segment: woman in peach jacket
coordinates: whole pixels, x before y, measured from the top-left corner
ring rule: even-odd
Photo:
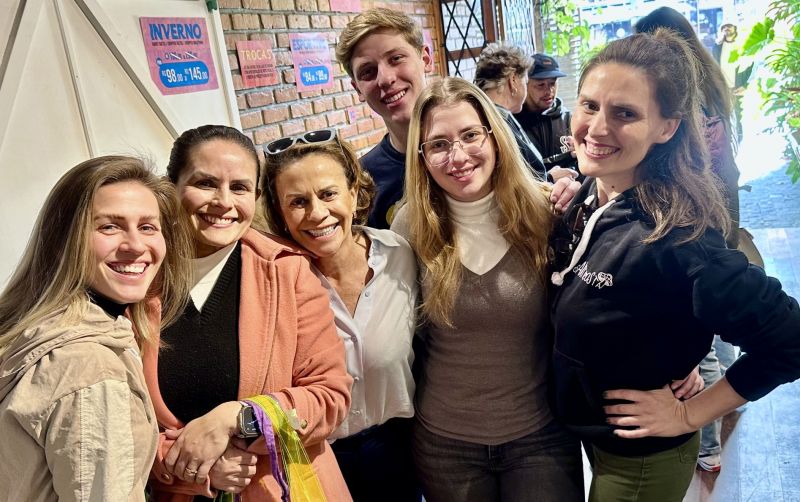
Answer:
[[[144,354],[145,376],[163,434],[149,484],[154,501],[187,502],[215,496],[217,490],[242,494],[245,500],[281,500],[281,488],[275,478],[263,435],[251,442],[237,437],[244,434],[239,420],[248,410],[238,401],[256,395],[272,395],[286,412],[297,415],[297,430],[329,501],[350,501],[350,497],[326,438],[343,420],[349,407],[351,379],[345,370],[344,347],[336,332],[327,294],[310,268],[305,252],[283,240],[250,229],[258,191],[258,159],[251,141],[235,129],[223,126],[204,126],[184,132],[174,144],[167,171],[193,224],[197,255],[191,301],[177,323],[161,332],[161,349]]]

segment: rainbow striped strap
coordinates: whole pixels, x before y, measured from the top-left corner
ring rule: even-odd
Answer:
[[[292,419],[297,414],[295,410],[290,417],[281,407],[277,400],[271,396],[258,395],[244,401],[252,405],[263,436],[264,435],[272,464],[273,475],[282,488],[282,502],[325,502],[326,498],[318,478],[309,459],[298,433],[292,424],[298,421]],[[280,448],[281,464],[277,460],[278,448]],[[278,439],[276,447],[274,438]]]

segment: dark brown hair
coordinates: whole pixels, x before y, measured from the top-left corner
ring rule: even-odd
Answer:
[[[266,156],[265,171],[262,190],[266,195],[264,202],[265,215],[271,231],[285,238],[292,239],[286,227],[280,208],[280,202],[277,196],[276,187],[276,179],[286,167],[312,154],[326,155],[340,164],[343,170],[349,189],[356,188],[356,209],[353,220],[355,225],[364,225],[368,217],[375,193],[375,184],[367,171],[361,168],[354,150],[348,143],[337,139],[322,143],[298,143],[278,154]]]
[[[646,75],[647,80],[653,87],[652,94],[658,105],[662,117],[680,119],[680,123],[674,135],[666,143],[653,145],[637,168],[642,181],[635,187],[642,209],[653,218],[656,227],[644,242],[653,242],[663,237],[676,228],[687,228],[691,230],[685,241],[697,239],[711,226],[727,234],[731,223],[719,187],[709,168],[709,155],[701,123],[702,114],[699,96],[699,63],[687,42],[674,31],[660,28],[651,33],[642,33],[611,42],[587,62],[582,71],[578,86],[579,93],[587,77],[595,69],[606,64],[621,64],[637,69]]]
[[[256,186],[258,186],[260,171],[260,161],[254,145],[250,138],[237,129],[222,125],[204,125],[183,132],[175,141],[171,150],[167,170],[168,177],[173,183],[177,183],[181,173],[188,163],[192,150],[196,147],[208,141],[217,140],[229,141],[242,147],[251,155],[256,167]]]

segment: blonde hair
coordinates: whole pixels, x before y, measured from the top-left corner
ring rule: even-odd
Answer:
[[[700,99],[702,69],[689,44],[676,32],[661,27],[651,33],[640,33],[610,43],[587,62],[581,74],[578,87],[579,92],[588,75],[596,68],[611,63],[630,66],[643,72],[653,87],[653,94],[663,118],[676,118],[681,120],[676,132],[666,143],[653,145],[637,168],[642,181],[635,187],[637,197],[644,211],[654,220],[655,229],[643,242],[650,243],[659,240],[676,228],[688,228],[690,233],[682,242],[698,239],[709,228],[715,228],[727,235],[730,230],[730,218],[727,212],[719,183],[711,172],[709,155],[701,121],[702,114]]]
[[[527,263],[536,278],[543,284],[547,263],[547,244],[553,221],[549,198],[550,189],[547,185],[535,180],[522,157],[513,135],[489,98],[474,85],[460,78],[446,77],[427,86],[416,102],[410,124],[405,181],[405,200],[408,212],[410,241],[425,269],[423,279],[433,284],[422,304],[422,314],[435,322],[452,326],[451,315],[462,278],[458,245],[444,191],[432,178],[419,151],[426,120],[434,107],[468,103],[475,109],[485,126],[492,131],[491,137],[496,151],[496,163],[492,176],[493,189],[500,213],[498,230],[511,246]]]
[[[155,296],[160,296],[162,319],[165,325],[179,317],[189,297],[193,246],[189,224],[180,206],[172,183],[155,175],[140,159],[121,156],[106,156],[88,160],[72,168],[56,184],[48,196],[37,220],[23,256],[7,286],[0,296],[0,355],[4,352],[17,336],[60,309],[67,309],[62,323],[67,325],[80,319],[85,313],[89,303],[87,291],[93,276],[93,255],[91,241],[93,226],[93,200],[100,187],[122,182],[136,182],[149,189],[158,201],[162,232],[168,252],[146,298],[129,306],[129,314],[141,344],[151,342],[152,336],[148,320],[153,304],[147,300]]]
[[[360,14],[350,21],[341,33],[335,51],[337,60],[352,79],[353,73],[351,62],[352,56],[356,46],[362,39],[376,31],[381,30],[393,31],[400,35],[414,48],[421,54],[424,44],[422,29],[412,18],[401,12],[385,8],[372,8]]]
[[[263,203],[266,220],[272,232],[287,239],[294,239],[288,231],[281,211],[279,198],[276,189],[276,179],[286,167],[312,154],[327,155],[341,165],[348,185],[348,189],[356,188],[356,210],[353,217],[353,224],[362,226],[366,223],[375,193],[375,185],[369,173],[362,168],[352,147],[346,142],[342,141],[337,137],[332,141],[321,143],[312,143],[308,144],[298,143],[278,154],[267,154],[262,190],[266,195]]]
[[[514,45],[501,42],[496,42],[488,45],[483,49],[476,65],[475,76],[475,84],[484,92],[501,86],[514,75],[522,76],[527,74],[533,63],[532,58],[525,54],[522,49]]]

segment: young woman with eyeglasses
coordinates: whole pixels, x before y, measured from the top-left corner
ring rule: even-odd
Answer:
[[[555,422],[548,406],[547,391],[551,338],[547,315],[546,278],[548,237],[553,223],[549,186],[534,179],[501,116],[487,96],[474,85],[459,78],[447,77],[429,85],[420,95],[413,112],[410,131],[406,175],[406,201],[392,226],[406,236],[419,258],[424,328],[415,404],[416,411],[412,448],[417,471],[426,501],[478,500],[483,501],[583,501],[581,456],[578,441]]]
[[[594,445],[594,469],[589,501],[627,500],[675,502],[682,500],[692,478],[700,442],[697,429],[748,401],[762,397],[778,385],[800,378],[800,307],[762,269],[748,264],[745,255],[726,247],[723,235],[730,223],[718,184],[711,174],[707,147],[703,137],[698,63],[686,41],[670,30],[658,29],[651,34],[639,34],[610,43],[587,63],[579,82],[578,105],[572,119],[572,132],[582,172],[591,177],[585,182],[564,222],[567,251],[553,276],[552,318],[555,329],[554,368],[556,413],[567,426]],[[742,347],[748,353],[731,366],[724,378],[689,400],[677,400],[668,385],[699,363],[708,352],[714,333]]]
[[[331,436],[333,449],[354,501],[412,502],[420,499],[411,458],[410,437],[414,384],[411,369],[414,358],[412,341],[416,326],[417,268],[413,253],[405,239],[389,230],[364,227],[374,194],[374,184],[368,173],[362,169],[351,146],[337,138],[332,130],[310,132],[294,138],[284,138],[268,144],[264,185],[266,218],[276,233],[293,240],[311,253],[313,269],[328,292],[338,331],[345,345],[348,371],[354,379],[350,412],[345,420]]]
[[[326,292],[308,264],[308,253],[280,237],[264,235],[251,228],[259,192],[259,160],[251,140],[237,130],[226,126],[205,125],[182,133],[173,146],[167,172],[192,223],[197,257],[194,263],[195,280],[190,303],[175,324],[161,331],[161,351],[149,350],[144,356],[145,374],[163,436],[150,484],[154,500],[187,501],[214,497],[216,490],[242,494],[245,500],[281,500],[280,466],[268,454],[278,440],[251,426],[256,411],[239,401],[257,395],[270,395],[286,413],[296,414],[295,427],[328,501],[351,500],[326,439],[345,417],[350,400],[351,377],[346,373],[343,344],[336,332]]]

